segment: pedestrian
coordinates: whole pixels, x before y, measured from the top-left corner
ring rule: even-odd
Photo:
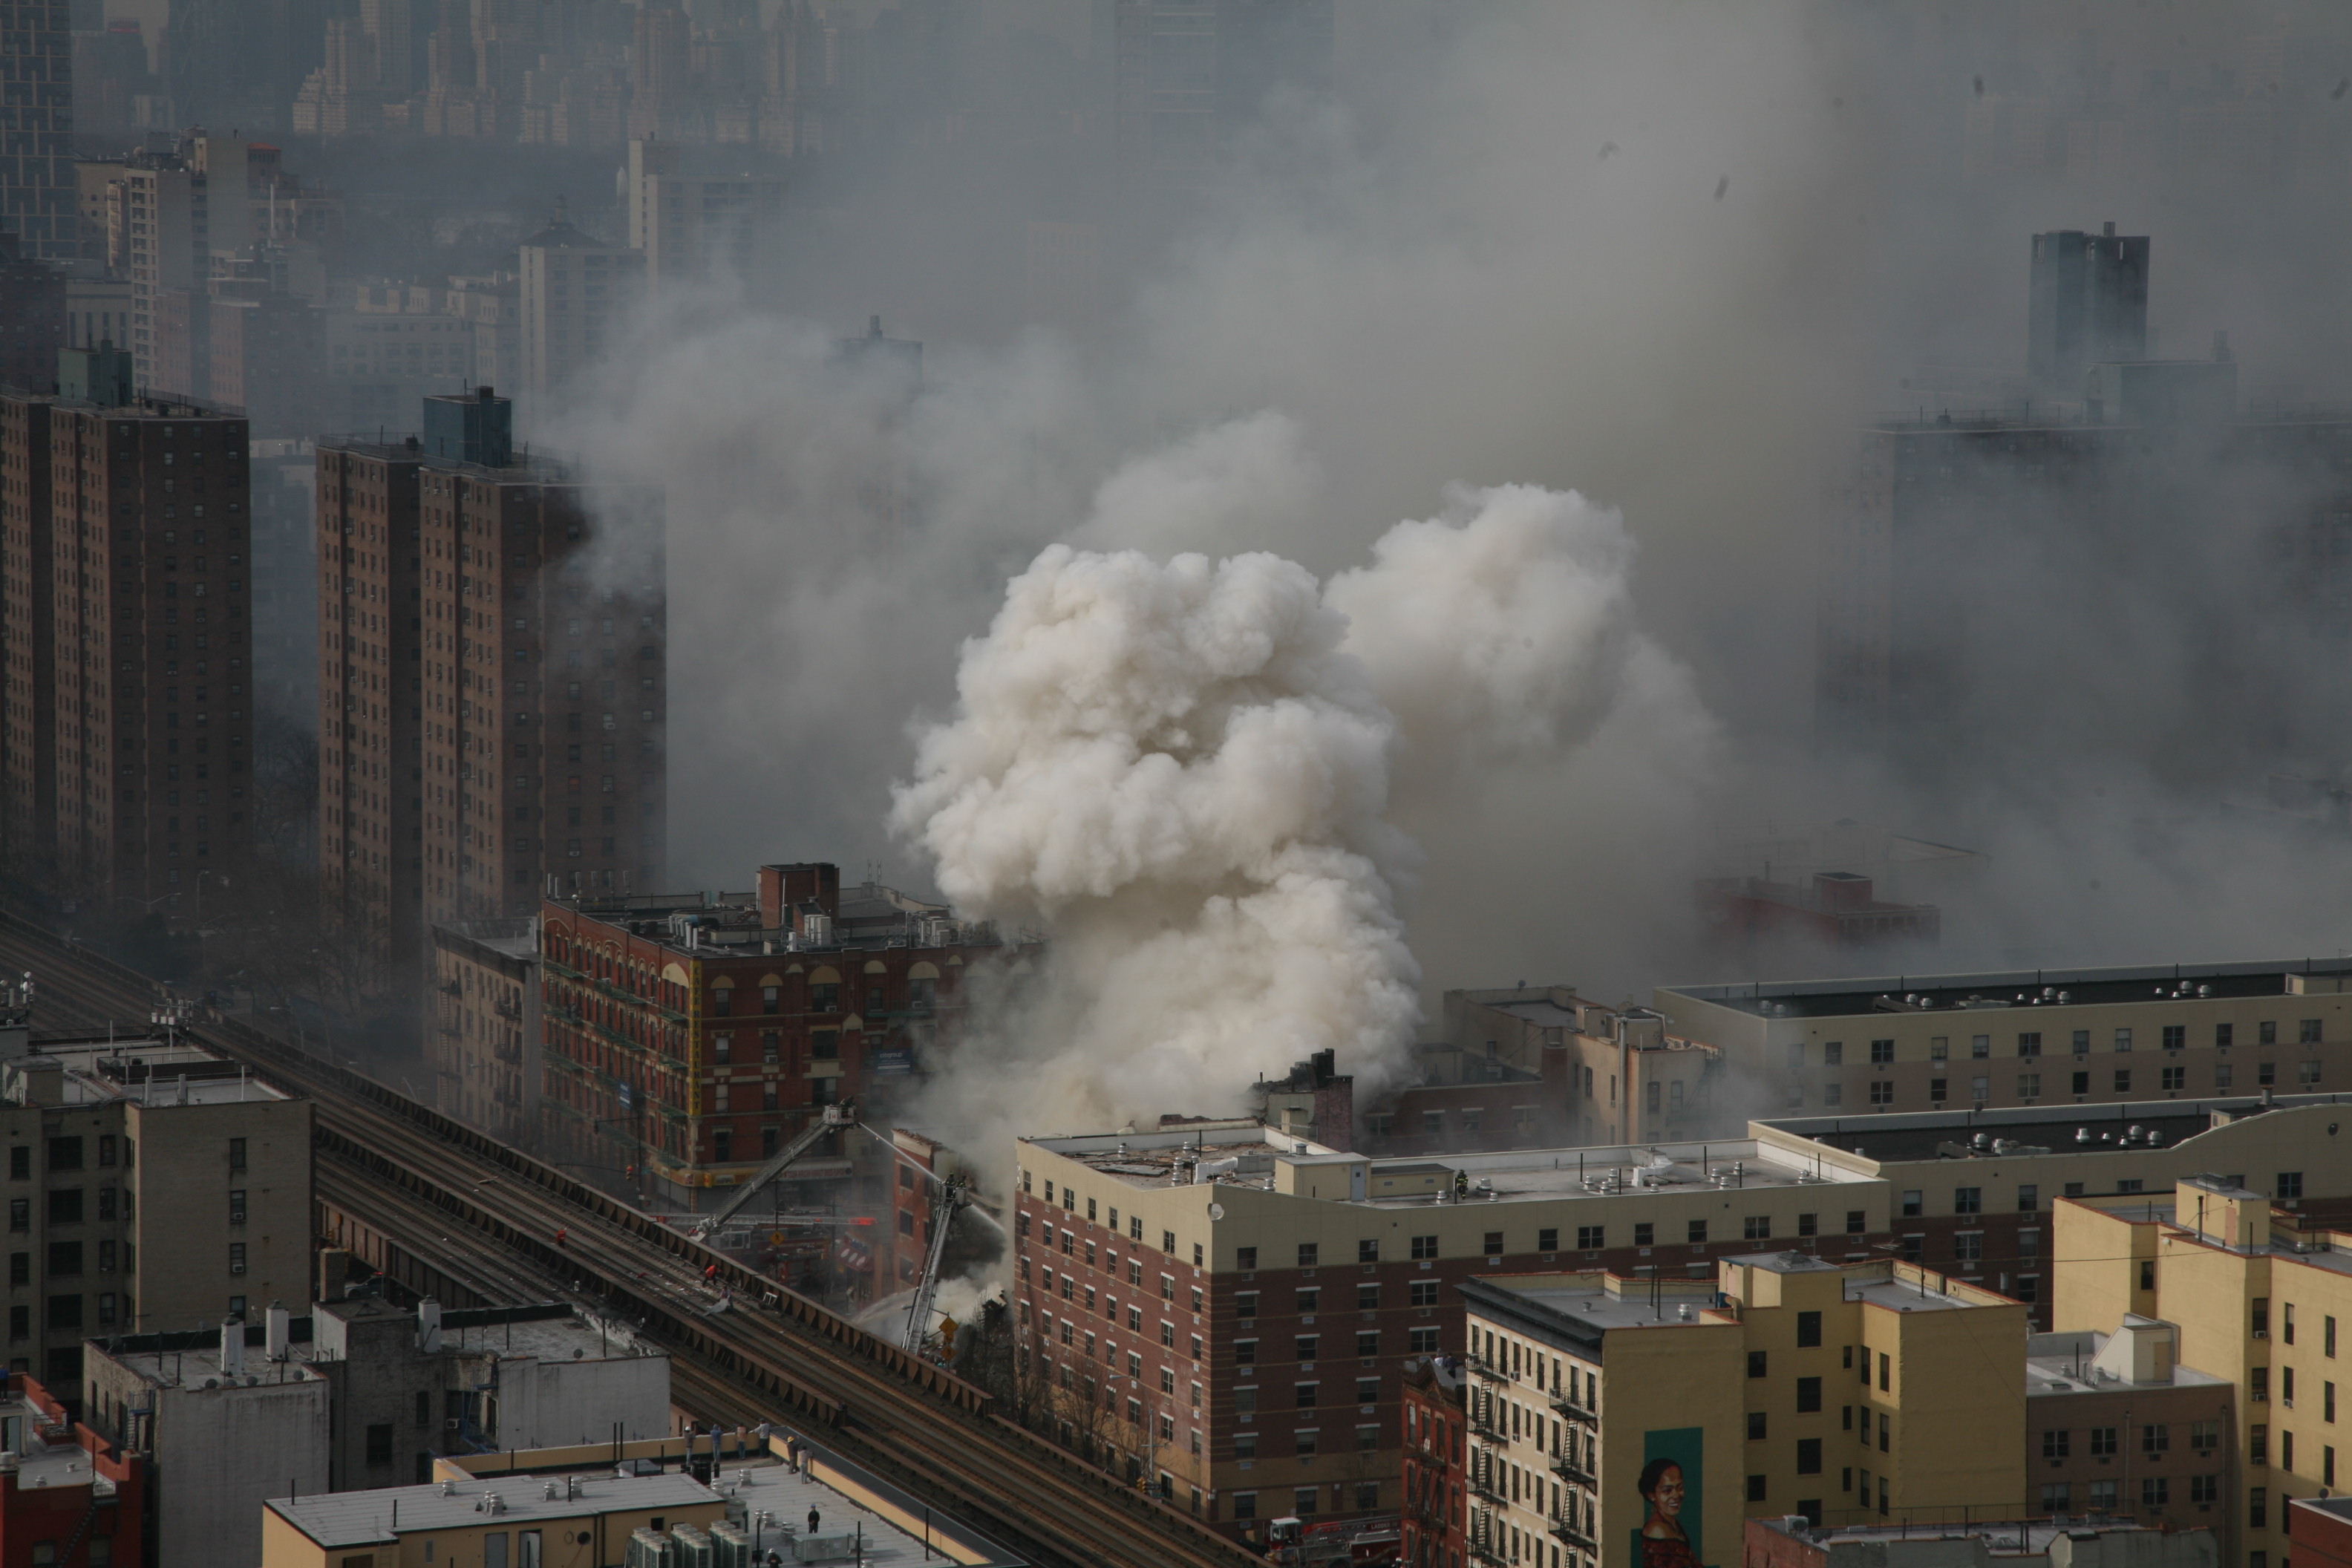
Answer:
[[[560,1249],[567,1246],[568,1227],[560,1227],[555,1236],[555,1241]]]
[[[808,1533],[813,1537],[818,1533],[820,1526],[820,1513],[817,1507],[812,1505],[808,1516]]]
[[[719,1267],[715,1262],[706,1267],[705,1277],[706,1282],[715,1282],[718,1275]]]

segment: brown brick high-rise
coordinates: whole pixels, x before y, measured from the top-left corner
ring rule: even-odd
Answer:
[[[247,802],[250,721],[249,529],[246,420],[175,401],[128,397],[128,363],[120,350],[68,351],[64,396],[0,392],[0,669],[7,696],[0,741],[0,794],[10,866],[58,893],[133,913],[151,909],[200,915],[203,896],[236,875],[251,840]]]
[[[320,857],[325,894],[350,931],[399,963],[422,959],[430,925],[534,911],[551,876],[567,890],[655,886],[664,857],[666,668],[661,552],[657,535],[589,554],[606,516],[658,517],[647,496],[587,482],[570,464],[512,452],[508,402],[482,394],[426,399],[426,433],[391,445],[355,437],[320,441],[318,457],[320,593]]]

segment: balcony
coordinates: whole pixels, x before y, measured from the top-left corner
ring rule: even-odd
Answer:
[[[1507,1497],[1500,1490],[1491,1470],[1483,1476],[1474,1468],[1468,1476],[1468,1488],[1473,1494],[1500,1507],[1509,1507]]]
[[[1565,1395],[1554,1394],[1549,1400],[1551,1408],[1561,1416],[1597,1426],[1598,1419],[1597,1411],[1576,1403]]]
[[[1507,1560],[1496,1546],[1486,1541],[1475,1539],[1469,1542],[1469,1555],[1475,1562],[1501,1565],[1506,1564]]]
[[[1474,1411],[1468,1417],[1468,1424],[1471,1431],[1474,1435],[1497,1444],[1507,1443],[1510,1440],[1496,1422],[1491,1411],[1482,1413]]]
[[[1582,1462],[1570,1458],[1555,1456],[1550,1458],[1549,1467],[1553,1472],[1572,1483],[1581,1485],[1589,1489],[1597,1487],[1597,1474],[1584,1467]]]
[[[1507,1373],[1485,1357],[1471,1353],[1464,1358],[1465,1363],[1475,1375],[1493,1382],[1507,1383],[1512,1381]]]
[[[1576,1548],[1589,1552],[1597,1551],[1597,1542],[1579,1525],[1561,1516],[1549,1516],[1547,1520],[1547,1527],[1549,1533]]]

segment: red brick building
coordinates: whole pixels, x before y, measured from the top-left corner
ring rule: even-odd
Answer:
[[[205,891],[234,876],[252,842],[247,798],[252,697],[247,443],[245,419],[188,404],[130,396],[128,354],[100,348],[66,352],[65,395],[0,393],[0,473],[7,483],[0,517],[0,670],[7,689],[0,761],[6,859],[58,893],[123,910],[198,914]]]
[[[543,1124],[551,1150],[632,1173],[659,1205],[710,1207],[712,1192],[748,1178],[828,1104],[853,1100],[870,1105],[917,1081],[954,1041],[971,968],[1019,957],[987,928],[957,921],[949,911],[873,883],[844,890],[831,864],[762,866],[756,894],[550,898],[541,907]],[[821,1147],[793,1169],[794,1184],[831,1184],[833,1197],[854,1169],[874,1188],[856,1194],[869,1211],[891,1207],[881,1186],[892,1156],[878,1148]]]
[[[2296,1498],[2288,1502],[2284,1512],[2284,1524],[2293,1542],[2292,1561],[2310,1568],[2352,1568],[2352,1497]]]
[[[145,1539],[145,1459],[134,1451],[116,1447],[88,1426],[69,1420],[63,1407],[41,1384],[22,1373],[11,1373],[0,1400],[0,1420],[10,1438],[10,1451],[0,1457],[0,1568],[140,1568],[152,1560]]]
[[[1404,1568],[1465,1568],[1466,1552],[1465,1373],[1459,1360],[1441,1356],[1406,1363],[1402,1374],[1403,1470],[1402,1480],[1402,1560]]]

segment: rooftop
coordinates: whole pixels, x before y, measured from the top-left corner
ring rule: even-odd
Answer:
[[[1881,1115],[1757,1119],[1752,1127],[1820,1143],[1882,1163],[2014,1157],[2061,1152],[2074,1154],[2126,1153],[2172,1146],[2232,1121],[2283,1110],[2338,1103],[2340,1096],[2314,1094],[2262,1099],[2253,1097],[2006,1108],[1984,1111],[1955,1110]]]
[[[436,929],[463,938],[510,958],[527,962],[535,962],[540,953],[536,919],[530,917],[450,921]]]
[[[1937,975],[1904,975],[1792,982],[1766,982],[1659,987],[1659,994],[1690,998],[1759,1016],[1825,1018],[1924,1012],[2032,1011],[2056,1007],[2168,1002],[2211,997],[2252,999],[2287,996],[2292,977],[2352,975],[2352,961],[2305,958],[2236,963],[2137,966],[2058,971],[2037,970]]]
[[[573,459],[518,448],[508,466],[491,467],[428,451],[420,437],[411,436],[386,441],[382,431],[339,436],[320,435],[315,441],[316,450],[349,452],[383,461],[414,461],[431,470],[507,483],[567,485],[585,482],[579,465]]]
[[[2229,1380],[2179,1364],[2174,1358],[2176,1343],[2171,1325],[2130,1315],[2118,1333],[2092,1331],[2033,1334],[2027,1337],[2026,1381],[2029,1396],[2126,1391],[2164,1387],[2227,1386]]]
[[[1592,1270],[1574,1273],[1487,1276],[1464,1281],[1457,1287],[1473,1306],[1532,1304],[1568,1324],[1596,1330],[1688,1326],[1728,1321],[1718,1311],[1720,1273],[1697,1279],[1654,1276],[1628,1277]],[[1718,1264],[1762,1268],[1776,1273],[1818,1272],[1844,1274],[1843,1299],[1904,1312],[1961,1310],[1986,1304],[1989,1292],[1951,1290],[1936,1283],[1940,1277],[1925,1268],[1901,1266],[1887,1258],[1839,1265],[1797,1251],[1721,1257]]]
[[[437,1483],[268,1500],[264,1505],[322,1547],[337,1548],[395,1543],[404,1533],[468,1528],[483,1522],[486,1496],[500,1500],[499,1516],[520,1526],[613,1512],[676,1508],[721,1502],[720,1493],[684,1472],[621,1476],[608,1468],[582,1476],[578,1497],[567,1497],[565,1485],[549,1486],[534,1479],[508,1478],[468,1484]]]
[[[940,948],[996,944],[999,939],[991,922],[957,921],[945,905],[924,901],[875,882],[842,889],[835,915],[803,922],[798,910],[789,911],[787,924],[767,927],[757,893],[723,891],[602,897],[586,895],[554,898],[548,901],[680,952],[721,957],[905,948]]]
[[[2080,1539],[2088,1534],[2156,1533],[2159,1528],[2126,1521],[2072,1520],[2046,1518],[2014,1521],[1930,1522],[1811,1527],[1801,1515],[1786,1518],[1758,1518],[1752,1523],[1819,1544],[1888,1542],[1982,1539],[1992,1555],[2041,1555],[2048,1553],[2052,1543],[2063,1537]]]
[[[0,1396],[0,1419],[15,1422],[17,1483],[21,1488],[76,1488],[96,1484],[98,1498],[113,1494],[116,1483],[95,1469],[90,1453],[75,1440],[73,1426],[60,1419],[55,1408],[46,1408],[18,1384],[13,1391]]]
[[[28,1054],[5,1062],[6,1097],[22,1104],[28,1093],[43,1104],[91,1105],[124,1099],[154,1107],[284,1100],[293,1097],[252,1075],[244,1065],[227,1061],[180,1038],[53,1034],[35,1037]],[[37,1082],[54,1065],[55,1087]]]
[[[1079,1162],[1091,1170],[1139,1188],[1215,1184],[1278,1191],[1279,1164],[1368,1164],[1367,1198],[1354,1201],[1378,1207],[1424,1207],[1441,1204],[1549,1200],[1718,1187],[1727,1190],[1843,1184],[1873,1178],[1749,1140],[1525,1150],[1381,1160],[1343,1152],[1246,1121],[1225,1121],[1141,1132],[1032,1136],[1021,1142]]]

